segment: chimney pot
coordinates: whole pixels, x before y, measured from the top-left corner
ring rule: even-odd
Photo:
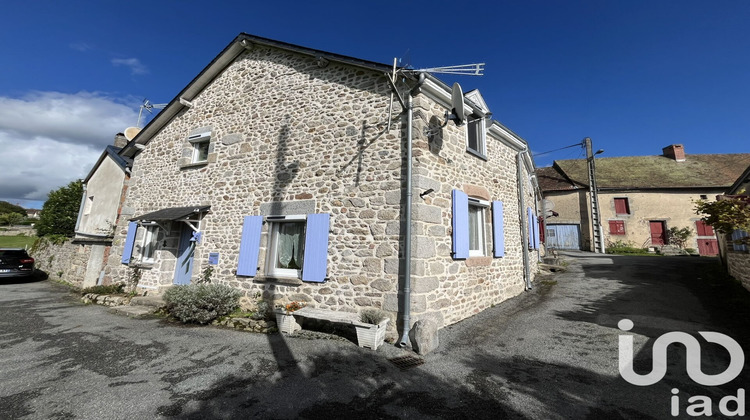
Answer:
[[[678,162],[683,162],[686,160],[685,155],[684,148],[682,144],[673,144],[662,148],[663,156],[670,158]]]

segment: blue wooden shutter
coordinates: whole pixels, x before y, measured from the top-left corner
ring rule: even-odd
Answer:
[[[528,247],[530,249],[535,249],[534,236],[534,229],[533,224],[534,226],[532,211],[531,207],[527,207],[527,225]]]
[[[492,220],[493,242],[494,247],[493,252],[494,257],[504,257],[504,233],[503,210],[503,204],[499,201],[492,201]]]
[[[459,190],[452,190],[452,219],[453,259],[465,259],[469,257],[469,222],[468,195]]]
[[[257,272],[258,258],[259,253],[261,232],[263,221],[263,216],[246,216],[244,217],[237,271],[237,275],[242,276],[255,276]]]
[[[304,254],[302,273],[302,280],[310,282],[322,282],[326,279],[327,271],[328,241],[329,237],[330,215],[326,213],[321,214],[308,214],[306,228]]]
[[[129,222],[127,234],[124,246],[121,260],[122,264],[129,264],[132,254],[136,233],[138,226],[137,222]]]

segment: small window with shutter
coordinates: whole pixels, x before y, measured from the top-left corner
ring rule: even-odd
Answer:
[[[609,230],[611,235],[624,235],[626,234],[625,229],[625,222],[621,220],[610,220],[609,223]]]
[[[630,210],[628,200],[627,198],[614,198],[615,213],[618,215],[628,215],[630,214]]]

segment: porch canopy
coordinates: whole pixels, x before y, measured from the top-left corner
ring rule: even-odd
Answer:
[[[144,214],[140,216],[130,219],[132,221],[147,221],[158,222],[171,221],[186,220],[190,218],[190,216],[197,215],[206,212],[210,209],[210,206],[190,206],[186,207],[177,207],[161,209],[154,212]]]

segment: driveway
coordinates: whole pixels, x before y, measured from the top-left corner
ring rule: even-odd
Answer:
[[[684,257],[622,257],[570,252],[568,272],[537,281],[534,289],[465,321],[441,330],[441,348],[423,358],[424,364],[402,370],[388,359],[412,354],[387,344],[375,352],[360,348],[345,338],[320,334],[306,334],[295,337],[246,333],[210,327],[183,326],[158,319],[136,320],[112,314],[105,307],[81,305],[63,286],[45,280],[0,285],[0,410],[5,418],[149,419],[154,418],[500,418],[674,418],[670,415],[672,388],[678,389],[680,417],[685,417],[689,396],[700,395],[712,399],[714,415],[719,415],[719,400],[750,383],[747,365],[737,379],[718,387],[698,385],[687,376],[682,346],[670,346],[666,376],[651,387],[628,384],[618,373],[618,335],[631,335],[635,341],[635,371],[644,374],[651,370],[651,348],[656,337],[671,331],[684,331],[696,336],[698,331],[717,331],[733,337],[744,349],[750,349],[750,300],[745,290],[718,280],[716,259]],[[720,346],[699,339],[702,345],[702,371],[717,374],[728,366],[729,356]],[[629,333],[618,329],[618,322],[626,317],[635,323]]]

